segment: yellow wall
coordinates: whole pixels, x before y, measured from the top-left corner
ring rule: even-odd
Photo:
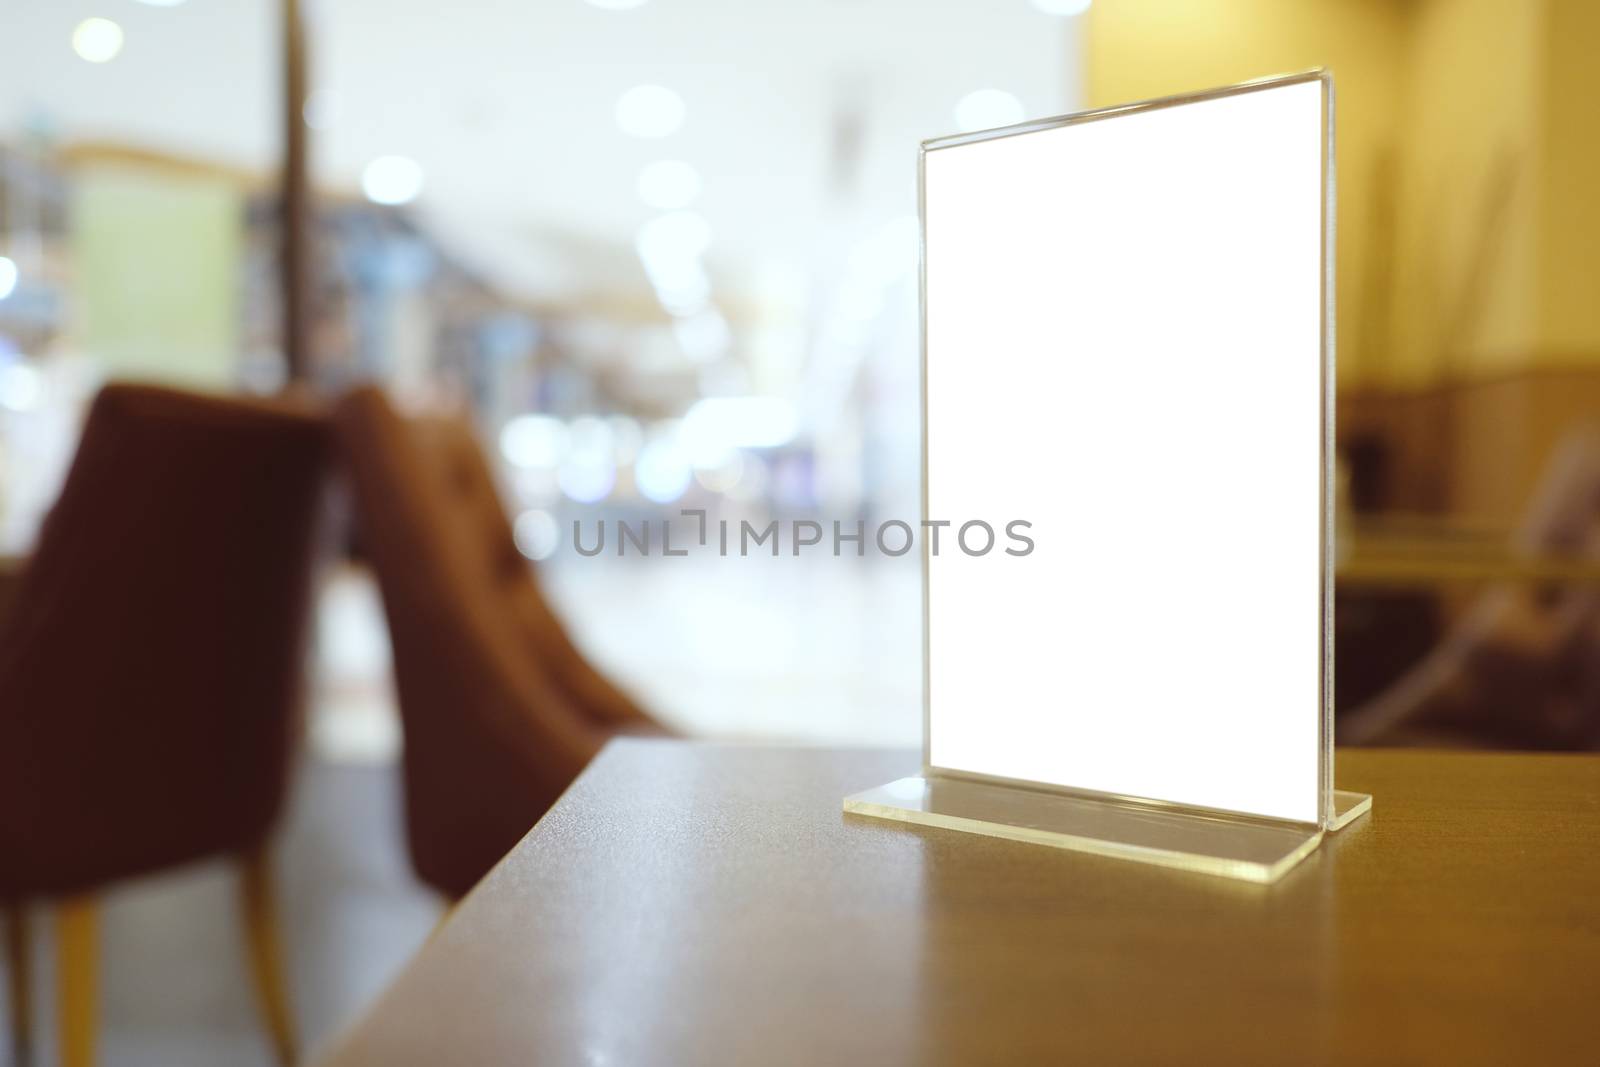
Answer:
[[[1370,384],[1405,387],[1490,376],[1526,366],[1536,347],[1538,315],[1537,220],[1541,3],[1494,0],[1421,0],[1413,9],[1404,61],[1399,183],[1394,252],[1393,325],[1388,359],[1369,376]]]
[[[1541,77],[1543,131],[1539,196],[1541,353],[1550,363],[1600,363],[1600,55],[1600,0],[1545,0],[1544,61]]]
[[[1549,367],[1600,366],[1600,120],[1600,67],[1592,56],[1600,35],[1600,0],[1096,0],[1087,23],[1085,60],[1090,104],[1096,106],[1228,83],[1316,65],[1333,70],[1337,95],[1338,205],[1338,320],[1341,387],[1407,389]]]
[[[1371,366],[1382,362],[1387,345],[1386,276],[1381,254],[1393,208],[1382,192],[1392,182],[1394,133],[1400,119],[1393,103],[1399,95],[1407,5],[1389,0],[1096,0],[1088,14],[1085,63],[1089,106],[1100,106],[1212,87],[1315,67],[1329,67],[1335,79],[1338,175],[1337,230],[1337,319],[1340,382],[1368,377]]]

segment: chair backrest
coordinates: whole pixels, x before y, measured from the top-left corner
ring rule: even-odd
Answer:
[[[504,626],[514,631],[521,650],[536,653],[538,663],[554,680],[561,694],[588,720],[609,729],[660,732],[660,725],[586,659],[545,597],[536,578],[537,567],[518,548],[512,525],[473,425],[464,418],[434,417],[409,420],[408,425],[419,448],[418,457],[449,498],[449,513],[466,536],[470,562],[477,568],[477,580],[485,582]]]
[[[282,803],[303,680],[304,640],[320,494],[330,443],[327,419],[306,404],[211,397],[152,387],[112,384],[95,399],[61,495],[45,521],[0,629],[0,895],[74,891],[117,878],[260,843]]]
[[[424,880],[453,896],[464,893],[525,833],[603,744],[608,732],[563,686],[549,647],[530,634],[525,620],[530,610],[547,612],[526,562],[515,550],[504,512],[467,426],[399,418],[378,390],[364,387],[349,394],[338,405],[335,424],[354,490],[359,538],[377,573],[389,625],[405,739],[407,833],[414,867]]]

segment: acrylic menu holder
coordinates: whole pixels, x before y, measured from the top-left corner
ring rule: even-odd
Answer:
[[[1332,702],[1333,162],[1331,77],[1318,71],[923,142],[918,169],[922,229],[924,772],[844,798],[844,811],[1270,883],[1371,806],[1370,796],[1334,790]],[[1009,552],[968,550],[986,528],[1022,533]]]

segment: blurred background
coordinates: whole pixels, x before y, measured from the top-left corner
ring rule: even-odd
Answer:
[[[1338,95],[1338,702],[1340,742],[1567,749],[1600,747],[1600,126],[1599,5],[1578,0],[827,0],[801,5],[728,0],[456,0],[0,0],[0,552],[25,557],[70,461],[87,403],[105,380],[131,378],[209,390],[274,393],[292,381],[325,393],[376,381],[407,409],[468,412],[495,467],[517,542],[584,650],[666,724],[693,737],[914,746],[920,737],[919,583],[916,555],[718,560],[572,552],[572,521],[674,519],[684,507],[729,519],[879,520],[918,514],[915,146],[924,138],[1308,68],[1331,67]],[[394,779],[401,744],[380,598],[360,555],[341,554],[319,580],[307,762],[285,832],[286,897],[299,1016],[313,1040],[358,1010],[431,927],[437,907],[401,859]],[[106,1062],[265,1062],[244,993],[183,966],[195,954],[236,952],[213,872],[201,870],[120,890],[107,913]],[[298,337],[286,337],[283,249],[302,266]]]

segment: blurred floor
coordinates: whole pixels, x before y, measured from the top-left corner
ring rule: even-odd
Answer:
[[[766,559],[571,560],[541,571],[546,588],[582,646],[664,720],[692,736],[818,743],[916,746],[920,737],[920,589],[915,561]],[[346,1024],[382,989],[431,930],[441,912],[438,900],[412,878],[404,851],[397,760],[400,742],[381,601],[366,571],[347,567],[328,576],[319,610],[308,756],[300,770],[276,852],[297,1019],[308,1050]],[[253,1008],[234,907],[234,875],[225,865],[207,864],[121,886],[104,897],[101,1062],[109,1067],[263,1067],[273,1062]],[[35,950],[35,1028],[42,1042],[38,1063],[54,1062],[53,964],[47,910],[33,910]]]
[[[432,929],[441,911],[436,896],[412,880],[403,852],[396,776],[393,768],[349,765],[312,758],[301,768],[275,855],[296,1016],[306,1046],[333,1034],[378,993]],[[108,1067],[266,1067],[274,1062],[254,1009],[235,908],[235,879],[229,866],[209,863],[122,885],[103,896],[100,1062]],[[36,1063],[55,1063],[54,967],[48,908],[34,907],[31,916],[36,960],[34,1022],[40,1041]]]
[[[691,736],[825,744],[920,745],[921,732],[920,570],[915,559],[698,558],[575,562],[547,570],[546,586],[582,646],[666,721]]]
[[[920,572],[914,559],[681,558],[571,560],[541,569],[542,585],[584,650],[663,721],[694,737],[806,743],[915,746],[920,743]],[[366,571],[350,567],[328,581],[320,616],[319,714],[314,721],[314,746],[329,757],[368,763],[392,761],[399,747],[380,598]]]

